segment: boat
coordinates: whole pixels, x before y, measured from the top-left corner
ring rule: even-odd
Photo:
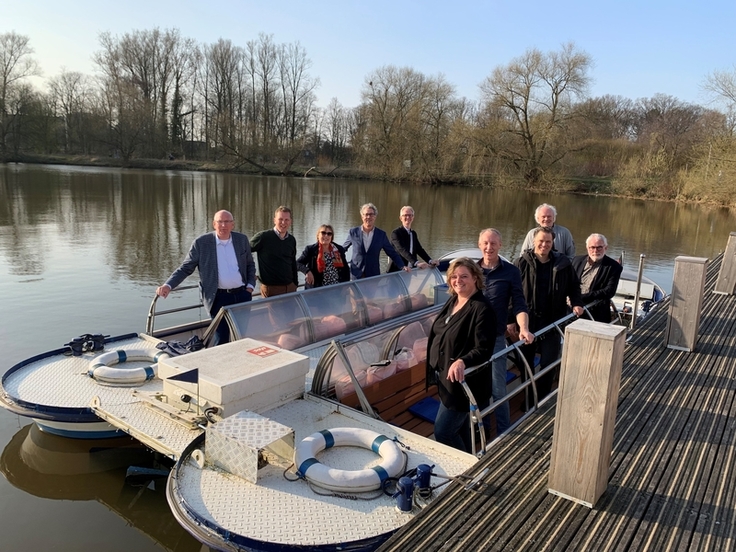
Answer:
[[[88,404],[96,395],[107,404],[126,399],[131,388],[148,394],[162,391],[162,381],[154,373],[159,359],[168,357],[166,343],[180,344],[196,337],[205,344],[221,320],[226,321],[235,340],[248,337],[288,350],[297,350],[308,345],[327,343],[331,338],[432,306],[435,287],[444,285],[442,275],[435,269],[383,275],[368,279],[254,301],[224,309],[211,321],[190,321],[161,329],[155,329],[155,313],[149,315],[146,331],[101,339],[101,334],[87,334],[55,349],[20,362],[5,372],[0,381],[0,405],[18,415],[31,418],[46,432],[73,438],[104,438],[122,434],[118,429],[99,419]],[[71,349],[79,344],[77,352]]]

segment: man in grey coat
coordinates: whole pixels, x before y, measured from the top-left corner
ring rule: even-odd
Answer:
[[[198,268],[200,279],[200,292],[203,303],[213,317],[225,306],[250,301],[255,284],[255,266],[248,238],[245,234],[232,231],[234,220],[230,212],[223,210],[216,212],[213,221],[214,231],[200,236],[194,240],[186,257],[181,266],[174,271],[165,283],[157,288],[156,294],[164,298]],[[216,329],[212,344],[216,345],[229,342],[229,330],[224,320]]]

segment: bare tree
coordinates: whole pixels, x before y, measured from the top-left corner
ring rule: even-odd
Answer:
[[[708,75],[703,85],[703,89],[711,96],[716,103],[720,103],[724,105],[729,127],[732,134],[736,133],[736,64],[731,71],[715,71]]]
[[[531,49],[508,65],[496,68],[480,85],[486,103],[485,108],[497,123],[498,137],[486,143],[493,153],[510,162],[519,170],[527,182],[536,185],[543,181],[545,172],[577,147],[568,142],[564,131],[574,112],[574,103],[585,96],[590,80],[588,75],[592,62],[588,54],[577,50],[571,42],[555,52],[544,53],[536,49]]]
[[[35,60],[31,57],[34,51],[30,46],[28,37],[11,31],[0,35],[0,152],[5,155],[7,151],[6,139],[11,126],[12,120],[15,115],[12,105],[18,105],[18,97],[27,95],[22,94],[18,86],[24,78],[40,75],[40,70]],[[16,132],[21,128],[16,125]],[[15,93],[17,98],[12,98]]]
[[[86,128],[84,124],[84,115],[90,111],[90,98],[92,94],[92,84],[89,78],[81,73],[67,70],[62,68],[61,73],[48,81],[49,94],[56,116],[60,116],[63,120],[64,128],[64,151],[84,150]]]

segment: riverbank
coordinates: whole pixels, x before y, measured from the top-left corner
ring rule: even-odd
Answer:
[[[304,178],[327,177],[354,180],[380,180],[423,185],[441,185],[461,187],[484,187],[516,189],[542,193],[566,193],[604,197],[697,204],[718,208],[734,209],[733,200],[704,198],[696,199],[688,197],[661,197],[647,193],[640,195],[625,193],[616,193],[614,179],[610,178],[582,179],[578,178],[558,180],[541,188],[534,188],[523,182],[505,179],[500,181],[491,175],[478,175],[460,176],[450,179],[442,179],[432,178],[418,181],[414,178],[398,179],[386,179],[379,175],[349,167],[331,166],[323,167],[293,166],[286,172],[279,165],[265,163],[257,166],[244,162],[209,161],[176,159],[156,159],[134,158],[124,162],[122,158],[76,155],[56,155],[24,154],[0,161],[1,162],[14,163],[64,165],[157,170],[213,172],[222,172],[245,175],[282,176]]]

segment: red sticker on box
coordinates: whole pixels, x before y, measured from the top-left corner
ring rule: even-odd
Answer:
[[[260,357],[265,357],[270,356],[279,352],[278,350],[265,346],[261,346],[247,351],[250,353]]]

